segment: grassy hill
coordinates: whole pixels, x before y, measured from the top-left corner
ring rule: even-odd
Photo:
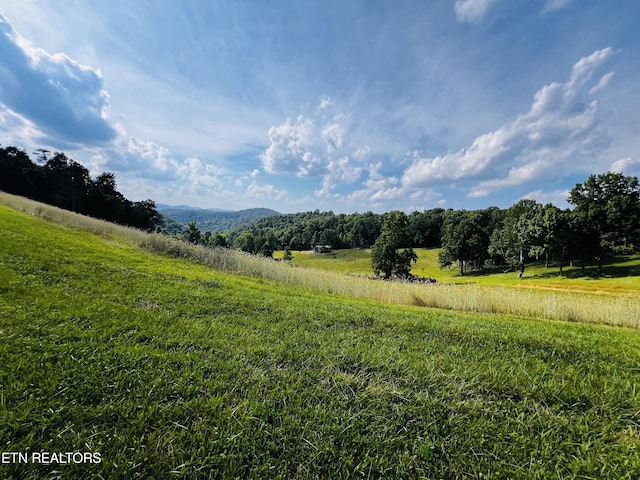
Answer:
[[[0,206],[0,417],[0,441],[4,452],[99,452],[100,464],[0,464],[1,478],[481,478],[599,478],[632,479],[640,477],[640,333],[637,329],[537,320],[498,314],[467,313],[393,305],[222,272],[183,258],[173,258],[141,249],[135,235],[76,218],[83,229],[58,224]],[[314,273],[289,267],[291,272]]]

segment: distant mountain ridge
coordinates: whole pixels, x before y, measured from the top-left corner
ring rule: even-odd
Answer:
[[[186,205],[171,205],[158,203],[156,205],[156,209],[162,212],[168,210],[202,210],[218,212],[231,212],[232,210],[210,207],[212,208],[205,208]]]
[[[265,208],[254,208],[235,211],[204,209],[182,208],[163,208],[158,205],[158,210],[161,211],[162,215],[168,217],[175,222],[185,227],[191,222],[195,221],[199,231],[216,233],[247,225],[263,218],[280,215],[280,212]]]

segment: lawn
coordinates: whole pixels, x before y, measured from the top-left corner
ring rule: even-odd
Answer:
[[[98,452],[101,464],[0,464],[1,478],[481,478],[595,478],[634,479],[640,477],[640,332],[636,329],[527,319],[497,314],[474,314],[385,304],[216,271],[188,260],[148,253],[125,238],[114,235],[97,236],[78,229],[56,225],[0,206],[0,431],[3,452]]]

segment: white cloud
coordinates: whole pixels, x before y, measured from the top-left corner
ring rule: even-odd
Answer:
[[[132,178],[157,182],[157,190],[160,192],[167,188],[168,192],[167,196],[173,196],[179,191],[192,198],[196,195],[207,197],[216,192],[221,192],[224,186],[223,176],[224,171],[217,166],[203,161],[196,157],[190,157],[180,160],[176,159],[166,147],[135,137],[121,137],[112,149],[104,149],[93,155],[87,163],[93,173],[106,170],[113,171],[120,177],[129,179],[129,185],[134,185]]]
[[[584,90],[598,67],[614,53],[610,47],[583,58],[575,64],[567,82],[546,84],[535,95],[530,111],[494,131],[477,137],[470,146],[456,152],[434,157],[423,157],[420,152],[414,153],[411,165],[405,170],[402,180],[405,187],[422,187],[444,181],[471,180],[478,182],[469,192],[469,197],[482,197],[499,188],[530,183],[551,175],[557,176],[578,159],[598,154],[610,144],[609,136],[599,128],[597,114],[598,102],[594,100],[588,103],[584,101]]]
[[[549,192],[545,192],[541,190],[536,190],[528,193],[520,199],[529,199],[534,200],[542,204],[550,203],[559,208],[569,208],[569,204],[567,200],[571,191],[564,189],[560,189]]]
[[[333,105],[331,98],[325,95],[321,97],[320,102],[318,109],[321,110],[329,107]]]
[[[634,159],[631,157],[627,157],[616,161],[611,164],[610,171],[620,173],[627,175],[636,175],[640,174],[640,159]]]
[[[248,197],[256,199],[281,201],[288,197],[288,191],[285,189],[279,190],[271,184],[267,184],[263,186],[260,186],[256,184],[252,184],[248,186],[246,193]]]
[[[346,197],[349,202],[368,202],[375,207],[380,206],[382,202],[402,197],[406,195],[406,189],[400,183],[399,179],[393,176],[389,177],[385,177],[380,171],[382,165],[381,161],[376,163],[368,165],[369,174],[369,178],[361,184],[365,187],[354,191]]]
[[[368,146],[363,146],[365,147],[361,147],[357,148],[355,152],[353,152],[353,156],[356,160],[361,161],[367,159],[373,152],[373,150]]]
[[[421,152],[413,152],[413,162],[405,172],[403,178],[403,183],[409,187],[421,186],[447,180],[454,180],[478,176],[489,167],[491,163],[511,148],[509,144],[512,136],[510,129],[505,128],[477,137],[468,149],[462,149],[457,152],[431,158],[421,158]]]
[[[349,138],[349,116],[337,111],[335,103],[328,96],[323,96],[311,116],[299,115],[293,122],[290,118],[278,126],[272,126],[269,130],[270,145],[260,156],[265,172],[273,174],[287,174],[302,177],[322,177],[321,186],[314,192],[316,196],[323,197],[342,198],[340,194],[334,193],[339,184],[351,184],[360,178],[364,169],[359,163],[370,157],[372,150],[367,146],[350,147]]]
[[[204,163],[198,158],[192,157],[186,159],[180,164],[177,165],[176,172],[179,178],[194,191],[204,195],[214,190],[220,190],[224,184],[220,178],[221,171],[216,166]]]
[[[456,0],[454,7],[457,19],[461,22],[474,23],[478,23],[486,14],[493,5],[497,4],[501,0]]]
[[[474,187],[469,194],[469,197],[474,198],[483,197],[498,189],[515,185],[519,185],[526,184],[543,177],[545,173],[551,172],[551,164],[542,160],[520,166],[511,168],[506,177],[498,179],[494,179],[483,181]]]
[[[547,0],[544,7],[543,12],[544,13],[561,9],[566,7],[574,0]]]
[[[234,179],[234,185],[237,187],[241,187],[244,183],[244,182],[248,180],[257,178],[260,173],[261,172],[257,169],[253,169],[251,173],[247,175],[243,175]]]
[[[601,65],[614,53],[612,47],[609,47],[596,51],[592,54],[579,60],[573,67],[569,81],[567,84],[569,90],[583,86],[588,81],[592,78],[595,73],[597,68]]]
[[[302,177],[320,174],[321,168],[321,160],[314,152],[318,152],[318,135],[317,128],[312,119],[299,115],[293,123],[289,118],[283,124],[271,127],[268,133],[270,145],[260,157],[266,172],[277,174],[294,174]]]
[[[0,144],[5,145],[30,145],[37,144],[42,135],[36,125],[32,122],[8,108],[4,107],[0,103]]]
[[[168,149],[155,143],[137,138],[130,138],[127,142],[124,151],[124,160],[127,164],[119,166],[122,169],[147,172],[148,175],[158,179],[170,179],[175,177],[179,166],[178,162],[174,159]]]
[[[60,143],[92,145],[105,145],[117,136],[117,130],[111,123],[108,116],[109,104],[109,96],[105,88],[101,72],[88,66],[82,65],[62,53],[51,54],[42,49],[36,48],[19,36],[5,17],[0,13],[0,104],[35,125],[38,131]]]
[[[358,180],[362,173],[363,169],[360,167],[352,165],[348,157],[345,156],[337,160],[330,161],[327,167],[328,172],[323,176],[322,187],[314,193],[319,196],[330,196],[339,197],[339,194],[333,194],[332,192],[339,183],[344,183],[349,184]]]
[[[343,148],[345,144],[345,135],[346,133],[345,120],[343,115],[338,115],[323,127],[322,126],[321,135],[327,146],[327,152],[331,153],[332,152]]]
[[[598,84],[591,88],[589,92],[590,94],[594,94],[598,91],[605,88],[607,86],[614,75],[613,71],[608,73],[602,76]]]
[[[329,97],[324,96],[311,116],[299,115],[294,121],[288,119],[280,125],[272,126],[268,132],[270,144],[260,156],[264,169],[267,173],[278,174],[290,174],[301,177],[322,176],[328,172],[329,164],[336,158],[344,156],[348,143],[348,137],[349,119],[347,115],[335,111],[335,105]]]

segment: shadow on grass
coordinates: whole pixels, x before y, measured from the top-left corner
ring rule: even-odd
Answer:
[[[495,274],[499,274],[512,273],[517,276],[517,272],[515,270],[506,268],[486,268],[479,270],[466,271],[464,275],[462,276],[458,273],[457,277],[461,278],[470,277],[487,277]]]
[[[640,257],[636,256],[620,256],[604,259],[602,267],[602,271],[600,275],[598,273],[598,267],[596,263],[590,263],[586,265],[584,271],[579,263],[576,263],[572,266],[565,265],[561,276],[558,264],[550,264],[548,268],[543,272],[539,272],[538,268],[543,268],[544,263],[538,263],[528,264],[524,274],[523,279],[548,279],[561,277],[571,279],[578,279],[621,278],[625,277],[640,276]],[[457,275],[458,278],[472,278],[487,277],[497,274],[512,274],[517,277],[518,273],[517,269],[511,269],[507,267],[495,267],[465,272],[464,276]],[[531,272],[533,266],[536,270]]]
[[[584,274],[580,266],[576,266],[565,268],[562,276],[568,278],[583,278],[587,279],[610,278],[619,278],[636,276],[640,276],[640,265],[620,265],[603,263],[601,274],[598,274],[598,270],[597,265],[590,265],[585,267]],[[560,276],[557,266],[552,271],[540,273],[531,276],[530,278],[552,278]]]
[[[608,278],[619,278],[636,276],[640,276],[640,262],[637,256],[615,256],[617,257],[605,258],[603,261],[601,274],[598,274],[598,267],[596,262],[585,265],[584,272],[581,265],[565,266],[563,270],[563,276],[567,278],[585,278],[589,279]],[[531,278],[549,278],[559,276],[559,267],[556,265],[549,267],[550,271],[536,274],[531,276]]]

